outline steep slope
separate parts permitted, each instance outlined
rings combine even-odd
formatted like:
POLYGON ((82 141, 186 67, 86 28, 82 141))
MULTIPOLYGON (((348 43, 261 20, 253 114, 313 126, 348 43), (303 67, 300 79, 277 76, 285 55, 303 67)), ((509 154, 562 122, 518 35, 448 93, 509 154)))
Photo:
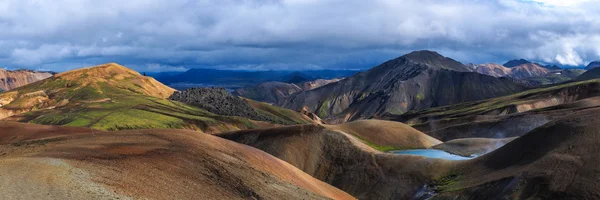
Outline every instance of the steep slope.
POLYGON ((243 97, 259 101, 273 103, 277 102, 290 95, 299 92, 303 89, 295 84, 291 83, 277 82, 265 82, 255 86, 240 88, 231 93, 234 95, 243 97))
POLYGON ((531 62, 527 60, 523 59, 513 59, 515 60, 510 60, 506 62, 506 63, 502 65, 509 68, 510 68, 525 64, 531 64, 531 62))
POLYGON ((489 64, 482 64, 476 65, 476 72, 487 75, 495 77, 500 77, 509 76, 511 73, 511 69, 497 64, 491 63, 487 63, 489 64))
POLYGON ((383 153, 374 149, 385 146, 393 146, 397 148, 426 148, 440 142, 401 123, 372 120, 366 120, 343 125, 324 126, 314 125, 305 125, 253 130, 249 130, 217 134, 221 137, 260 149, 293 165, 316 178, 343 190, 360 199, 411 199, 418 190, 420 186, 446 173, 451 163, 443 160, 427 159, 423 157, 391 154, 383 153), (366 138, 374 140, 368 142, 366 138))
POLYGON ((421 109, 502 96, 523 90, 524 86, 515 83, 507 79, 500 79, 472 72, 469 68, 458 62, 430 51, 417 51, 386 62, 365 72, 360 73, 342 80, 313 90, 300 92, 292 95, 277 104, 297 111, 304 107, 322 117, 334 122, 343 122, 357 119, 368 118, 386 113, 402 113, 410 110, 421 109))
POLYGON ((544 68, 541 66, 537 64, 533 63, 526 63, 528 64, 523 64, 510 68, 511 70, 509 77, 513 78, 520 79, 528 77, 532 77, 541 76, 549 73, 551 71, 548 69, 544 68))
POLYGON ((595 68, 600 67, 600 61, 594 61, 590 63, 585 67, 585 70, 590 70, 595 68))
POLYGON ((512 95, 475 102, 464 103, 442 107, 404 113, 403 115, 386 115, 381 118, 412 124, 415 128, 443 141, 459 138, 471 138, 476 137, 499 138, 520 136, 552 120, 578 110, 592 108, 600 105, 600 79, 569 83, 548 87, 529 90, 512 95))
POLYGON ((0 159, 0 196, 4 199, 355 199, 350 195, 316 179, 287 163, 257 149, 198 132, 181 130, 148 130, 120 131, 108 133, 79 128, 46 126, 8 122, 0 122, 0 149, 3 153, 0 159))
POLYGON ((6 91, 29 84, 35 82, 51 77, 54 73, 46 72, 42 72, 27 70, 22 70, 10 71, 0 68, 0 91, 6 91))
POLYGON ((245 102, 249 105, 257 112, 262 115, 268 116, 276 120, 286 122, 278 124, 308 124, 310 123, 323 124, 322 120, 312 113, 305 111, 294 111, 276 106, 267 103, 259 102, 250 99, 242 98, 245 102))
POLYGON ((593 68, 589 70, 577 77, 576 80, 580 81, 596 79, 600 78, 600 68, 593 68))
POLYGON ((215 114, 199 108, 172 101, 166 100, 175 90, 166 86, 150 77, 145 77, 130 69, 114 63, 66 72, 44 80, 7 92, 0 94, 0 118, 7 120, 43 124, 50 124, 72 126, 81 126, 104 130, 138 129, 145 128, 184 128, 212 132, 258 127, 257 125, 244 118, 238 117, 228 117, 215 114))

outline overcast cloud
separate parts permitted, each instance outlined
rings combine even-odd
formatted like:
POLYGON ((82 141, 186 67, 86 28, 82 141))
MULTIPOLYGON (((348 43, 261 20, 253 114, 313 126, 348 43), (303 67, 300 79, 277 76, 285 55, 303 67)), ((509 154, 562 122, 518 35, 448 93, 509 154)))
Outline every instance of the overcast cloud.
POLYGON ((108 62, 117 62, 141 71, 181 71, 190 68, 247 69, 365 69, 414 50, 430 49, 465 63, 503 62, 517 57, 540 62, 579 66, 600 58, 600 2, 595 0, 450 0, 446 1, 436 0, 240 0, 155 0, 55 0, 2 0, 0 4, 0 66, 10 68, 23 68, 61 71, 108 62))

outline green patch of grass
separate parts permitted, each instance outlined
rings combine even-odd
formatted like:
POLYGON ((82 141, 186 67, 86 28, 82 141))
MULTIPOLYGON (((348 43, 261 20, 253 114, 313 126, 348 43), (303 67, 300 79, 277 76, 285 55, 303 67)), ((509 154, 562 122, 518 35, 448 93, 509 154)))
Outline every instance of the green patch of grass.
POLYGON ((460 183, 461 175, 457 173, 453 172, 450 173, 445 175, 435 180, 431 183, 428 185, 431 187, 437 192, 443 192, 454 191, 462 188, 462 186, 460 183))
POLYGON ((329 116, 330 104, 330 99, 328 99, 323 102, 322 102, 317 111, 317 115, 322 118, 325 118, 329 116))
POLYGON ((420 93, 416 95, 416 99, 419 101, 423 101, 425 98, 424 94, 422 93, 420 93))
POLYGON ((415 149, 413 148, 402 147, 392 146, 388 146, 376 144, 367 140, 364 139, 356 135, 353 135, 353 136, 369 146, 380 151, 385 152, 400 150, 415 149))

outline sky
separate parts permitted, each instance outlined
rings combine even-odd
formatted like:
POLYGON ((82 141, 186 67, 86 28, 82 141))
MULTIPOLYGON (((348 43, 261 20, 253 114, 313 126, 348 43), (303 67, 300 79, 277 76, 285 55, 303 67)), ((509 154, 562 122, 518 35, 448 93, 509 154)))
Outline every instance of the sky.
POLYGON ((58 72, 110 62, 116 62, 139 71, 147 72, 182 71, 192 68, 251 70, 367 69, 415 50, 433 50, 464 63, 503 63, 511 59, 522 58, 542 63, 553 63, 565 66, 582 66, 600 58, 600 2, 595 0, 357 0, 129 0, 1 0, 0 5, 0 68, 47 70, 58 72))

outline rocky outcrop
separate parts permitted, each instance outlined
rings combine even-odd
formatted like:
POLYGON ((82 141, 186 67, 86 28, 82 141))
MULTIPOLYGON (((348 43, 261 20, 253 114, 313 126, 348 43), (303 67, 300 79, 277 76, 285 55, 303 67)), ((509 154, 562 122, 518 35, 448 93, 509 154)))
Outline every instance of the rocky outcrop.
POLYGON ((410 110, 422 109, 501 96, 524 90, 524 86, 515 83, 510 80, 496 78, 475 73, 463 64, 430 51, 416 51, 398 58, 391 60, 369 70, 313 90, 300 92, 292 95, 277 104, 296 111, 306 106, 308 110, 331 122, 343 122, 358 119, 369 118, 386 113, 402 113, 410 110))
POLYGON ((0 92, 9 90, 29 84, 35 82, 51 77, 54 74, 51 72, 42 72, 27 70, 19 70, 11 71, 5 70, 0 68, 0 92))

